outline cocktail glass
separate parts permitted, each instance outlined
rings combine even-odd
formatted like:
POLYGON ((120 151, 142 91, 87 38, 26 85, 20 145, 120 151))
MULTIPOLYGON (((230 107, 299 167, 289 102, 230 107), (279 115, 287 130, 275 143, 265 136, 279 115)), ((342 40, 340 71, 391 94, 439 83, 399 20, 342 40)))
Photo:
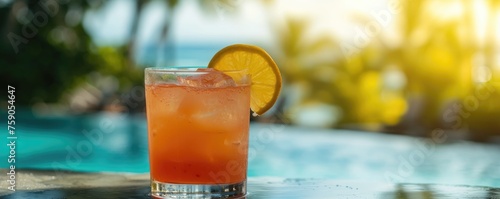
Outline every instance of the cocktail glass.
POLYGON ((148 130, 151 185, 151 193, 153 197, 160 198, 236 198, 243 197, 246 193, 246 184, 250 99, 250 76, 244 71, 225 71, 221 72, 207 69, 185 68, 145 68, 146 107, 148 130))

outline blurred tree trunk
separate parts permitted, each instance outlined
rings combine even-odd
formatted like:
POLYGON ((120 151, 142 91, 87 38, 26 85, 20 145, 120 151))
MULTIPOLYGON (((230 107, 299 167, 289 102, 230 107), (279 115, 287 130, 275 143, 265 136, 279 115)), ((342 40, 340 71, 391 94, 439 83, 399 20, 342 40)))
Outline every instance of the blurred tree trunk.
POLYGON ((163 27, 161 27, 160 42, 159 40, 157 59, 157 64, 159 64, 159 66, 171 66, 175 64, 175 45, 174 41, 168 42, 168 37, 170 32, 171 26, 174 20, 175 16, 175 11, 180 1, 176 0, 168 0, 167 3, 167 9, 168 15, 166 19, 164 20, 163 27))
POLYGON ((127 45, 125 55, 128 60, 128 67, 132 67, 135 66, 135 57, 137 42, 137 34, 140 20, 142 11, 145 5, 145 4, 149 2, 149 0, 136 0, 135 6, 134 15, 130 31, 130 40, 127 45))

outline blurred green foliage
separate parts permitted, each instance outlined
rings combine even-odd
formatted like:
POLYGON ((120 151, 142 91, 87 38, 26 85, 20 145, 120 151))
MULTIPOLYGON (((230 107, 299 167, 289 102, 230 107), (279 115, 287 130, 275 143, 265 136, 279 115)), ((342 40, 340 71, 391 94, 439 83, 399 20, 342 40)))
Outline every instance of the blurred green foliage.
POLYGON ((278 59, 284 78, 291 87, 300 89, 300 94, 284 112, 292 123, 296 122, 304 107, 324 105, 335 107, 338 111, 333 114, 340 118, 335 123, 327 123, 327 127, 348 128, 360 128, 365 130, 390 131, 424 136, 428 136, 436 129, 444 129, 452 133, 471 132, 465 138, 484 140, 492 136, 498 135, 500 112, 499 102, 500 76, 495 68, 500 68, 494 42, 500 40, 498 30, 500 5, 500 1, 476 1, 405 0, 392 2, 397 4, 397 10, 392 13, 386 9, 385 20, 392 20, 396 28, 392 29, 371 15, 358 22, 364 35, 372 35, 366 45, 358 45, 349 41, 341 40, 331 35, 309 37, 307 32, 315 21, 290 16, 284 25, 277 29, 281 54, 278 59), (486 15, 486 30, 478 30, 478 15, 486 15), (379 26, 379 31, 371 32, 374 24, 379 26), (460 10, 451 14, 444 11, 460 10), (482 6, 486 9, 477 11, 482 6), (477 33, 485 32, 484 36, 477 33))
MULTIPOLYGON (((16 105, 29 105, 38 101, 51 102, 57 102, 65 91, 83 81, 83 75, 98 69, 96 64, 98 58, 97 54, 89 52, 91 45, 90 39, 82 27, 81 23, 72 27, 64 25, 65 17, 71 4, 60 4, 58 13, 52 17, 39 5, 38 1, 18 1, 0 8, 0 30, 1 36, 0 55, 1 75, 0 80, 3 85, 11 85, 16 87, 16 105), (43 26, 37 26, 30 20, 36 12, 46 17, 37 17, 43 26), (27 42, 17 42, 17 37, 20 37, 27 42), (62 37, 64 33, 68 37, 62 37)), ((71 5, 81 7, 88 6, 85 1, 73 1, 71 5)))
POLYGON ((382 78, 384 54, 375 46, 368 46, 348 57, 344 57, 343 53, 344 47, 338 44, 342 43, 328 35, 308 42, 304 31, 308 29, 308 22, 301 19, 291 19, 288 22, 285 29, 280 32, 280 41, 284 54, 280 64, 283 76, 289 84, 299 84, 305 91, 298 103, 292 107, 287 115, 293 116, 301 113, 294 109, 302 105, 331 104, 341 109, 341 119, 331 127, 339 127, 355 125, 365 125, 363 128, 376 129, 381 125, 397 123, 406 109, 407 105, 402 92, 383 88, 382 78), (320 58, 326 52, 332 54, 325 59, 320 58))
MULTIPOLYGON (((63 101, 63 96, 76 87, 88 81, 87 75, 93 72, 117 77, 119 81, 120 91, 124 92, 134 85, 142 85, 142 70, 136 67, 127 57, 129 49, 125 47, 98 47, 94 45, 89 35, 82 25, 82 20, 85 10, 102 5, 102 1, 93 1, 79 0, 77 1, 15 1, 0 8, 0 32, 2 36, 0 40, 0 82, 4 85, 13 85, 16 89, 16 105, 32 105, 39 102, 48 103, 55 103, 63 101)), ((2 95, 3 100, 6 95, 2 95)))

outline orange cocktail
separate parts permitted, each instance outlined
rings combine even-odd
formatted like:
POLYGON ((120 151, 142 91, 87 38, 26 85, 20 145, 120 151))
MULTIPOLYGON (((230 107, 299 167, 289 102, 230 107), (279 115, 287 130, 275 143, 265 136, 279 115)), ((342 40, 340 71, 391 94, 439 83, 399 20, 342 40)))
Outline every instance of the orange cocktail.
POLYGON ((240 71, 236 71, 223 73, 215 70, 180 70, 147 68, 146 73, 146 101, 149 141, 150 169, 153 190, 156 185, 158 190, 162 190, 157 186, 186 185, 227 185, 240 184, 246 182, 248 142, 250 99, 250 89, 249 78, 240 71))

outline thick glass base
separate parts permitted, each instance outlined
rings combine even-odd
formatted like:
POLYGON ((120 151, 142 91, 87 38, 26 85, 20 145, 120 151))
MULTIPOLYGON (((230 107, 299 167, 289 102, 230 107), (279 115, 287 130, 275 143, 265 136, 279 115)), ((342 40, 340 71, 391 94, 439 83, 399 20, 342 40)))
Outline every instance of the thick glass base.
POLYGON ((203 199, 234 198, 245 198, 246 192, 246 180, 240 183, 232 184, 212 184, 204 185, 186 184, 182 184, 164 183, 152 180, 151 183, 151 196, 154 198, 167 198, 180 199, 178 198, 186 199, 190 198, 203 199))

